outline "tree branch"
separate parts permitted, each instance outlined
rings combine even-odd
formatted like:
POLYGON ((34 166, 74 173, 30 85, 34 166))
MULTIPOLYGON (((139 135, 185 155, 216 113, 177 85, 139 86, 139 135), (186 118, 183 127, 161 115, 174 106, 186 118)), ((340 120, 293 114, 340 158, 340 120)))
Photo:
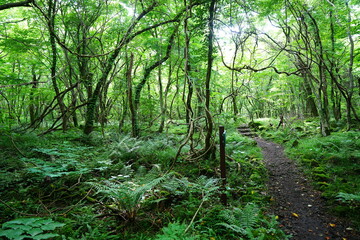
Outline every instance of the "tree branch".
POLYGON ((18 2, 3 4, 4 5, 0 5, 0 11, 3 10, 4 10, 16 7, 32 7, 31 4, 32 3, 34 3, 34 0, 28 0, 24 1, 18 2))
POLYGON ((243 70, 249 70, 253 72, 258 72, 263 71, 269 69, 271 69, 278 74, 285 74, 288 76, 295 75, 299 76, 301 75, 301 71, 305 69, 297 69, 296 71, 292 72, 287 72, 278 70, 276 67, 270 65, 265 67, 256 69, 256 68, 253 67, 248 65, 244 65, 241 67, 232 67, 226 64, 222 50, 218 42, 218 47, 220 51, 222 60, 224 66, 230 70, 240 72, 243 70))

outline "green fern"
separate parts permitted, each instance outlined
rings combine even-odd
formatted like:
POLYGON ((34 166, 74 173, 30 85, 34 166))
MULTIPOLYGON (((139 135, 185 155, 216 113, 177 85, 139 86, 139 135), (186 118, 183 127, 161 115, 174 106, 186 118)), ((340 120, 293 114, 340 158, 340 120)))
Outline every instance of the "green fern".
POLYGON ((185 224, 181 224, 176 222, 174 223, 169 223, 169 225, 163 228, 162 231, 163 232, 162 234, 158 234, 154 240, 194 240, 198 239, 198 238, 188 235, 190 234, 184 233, 187 226, 185 224))
POLYGON ((143 142, 134 138, 132 138, 128 136, 124 136, 117 141, 119 142, 114 143, 111 148, 110 159, 118 161, 121 160, 127 160, 136 157, 136 153, 138 149, 139 149, 143 142))
POLYGON ((227 209, 223 211, 222 210, 221 216, 224 220, 226 222, 219 223, 217 224, 242 235, 247 236, 250 234, 252 229, 256 226, 260 219, 259 214, 260 210, 259 207, 254 204, 250 203, 243 208, 244 209, 235 208, 232 210, 227 209))
POLYGON ((191 184, 187 178, 178 178, 174 177, 170 179, 162 184, 162 188, 169 192, 171 194, 178 195, 182 195, 186 193, 186 190, 191 184))
POLYGON ((352 194, 341 192, 339 194, 338 192, 337 199, 342 202, 350 204, 352 206, 360 206, 360 193, 352 194))
POLYGON ((178 178, 174 177, 162 184, 162 188, 167 191, 171 194, 176 195, 183 195, 189 193, 196 193, 197 195, 201 195, 204 201, 208 201, 210 197, 217 193, 220 186, 219 185, 219 179, 212 178, 208 178, 205 176, 201 176, 193 182, 191 182, 186 178, 178 178))
POLYGON ((107 180, 100 183, 90 182, 88 183, 96 189, 96 194, 101 194, 105 200, 107 198, 110 204, 106 206, 110 209, 119 213, 127 220, 134 220, 136 216, 137 212, 141 205, 146 199, 150 197, 152 189, 169 178, 173 174, 171 173, 151 180, 143 184, 130 181, 125 182, 121 183, 107 180))

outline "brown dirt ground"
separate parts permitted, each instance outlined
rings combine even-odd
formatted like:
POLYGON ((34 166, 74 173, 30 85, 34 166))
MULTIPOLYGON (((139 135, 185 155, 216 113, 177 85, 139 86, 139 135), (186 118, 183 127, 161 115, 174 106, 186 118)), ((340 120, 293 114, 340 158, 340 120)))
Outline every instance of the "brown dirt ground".
POLYGON ((360 236, 349 228, 349 224, 339 219, 328 214, 326 204, 320 193, 312 188, 310 182, 304 175, 294 161, 287 158, 284 154, 282 146, 271 142, 266 141, 256 136, 254 139, 262 150, 266 166, 269 172, 268 193, 271 197, 272 201, 271 207, 268 213, 277 216, 283 230, 288 234, 292 235, 292 240, 359 240, 360 236))

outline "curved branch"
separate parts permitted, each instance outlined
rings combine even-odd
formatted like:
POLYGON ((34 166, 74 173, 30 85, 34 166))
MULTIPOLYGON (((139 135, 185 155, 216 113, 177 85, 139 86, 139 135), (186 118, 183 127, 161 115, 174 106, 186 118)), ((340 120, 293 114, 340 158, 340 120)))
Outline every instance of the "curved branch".
POLYGON ((4 10, 16 7, 33 7, 30 5, 36 1, 32 0, 27 0, 25 1, 18 2, 3 4, 4 5, 0 5, 0 11, 3 10, 4 10))
POLYGON ((263 71, 269 69, 271 69, 278 74, 284 74, 288 76, 295 75, 299 76, 301 75, 301 71, 305 69, 297 69, 296 71, 290 72, 281 71, 276 68, 277 67, 272 66, 268 66, 261 68, 259 68, 257 69, 253 67, 248 65, 244 65, 241 67, 232 67, 228 65, 227 64, 224 59, 224 55, 221 48, 218 42, 218 45, 221 55, 222 62, 224 66, 230 70, 240 72, 243 70, 249 70, 253 72, 258 72, 263 71))

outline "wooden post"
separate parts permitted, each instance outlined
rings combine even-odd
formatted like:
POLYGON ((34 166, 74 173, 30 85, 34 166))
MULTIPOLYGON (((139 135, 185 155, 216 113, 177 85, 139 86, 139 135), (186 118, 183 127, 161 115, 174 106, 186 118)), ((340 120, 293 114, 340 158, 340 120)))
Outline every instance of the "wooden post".
POLYGON ((220 148, 220 167, 222 183, 220 198, 223 205, 226 206, 227 204, 227 196, 225 192, 226 188, 226 173, 225 154, 226 135, 226 131, 224 130, 224 126, 219 126, 219 130, 220 148))

